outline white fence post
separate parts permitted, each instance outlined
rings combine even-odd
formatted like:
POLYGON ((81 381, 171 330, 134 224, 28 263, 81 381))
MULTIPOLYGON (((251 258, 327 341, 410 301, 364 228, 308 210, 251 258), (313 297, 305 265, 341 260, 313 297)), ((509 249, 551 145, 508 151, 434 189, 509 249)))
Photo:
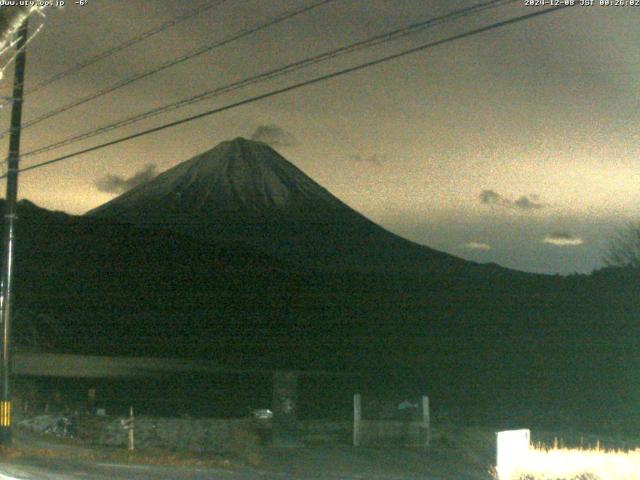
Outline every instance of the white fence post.
POLYGON ((422 396, 422 430, 424 433, 424 438, 420 439, 422 444, 427 447, 431 446, 430 445, 431 434, 430 429, 430 413, 429 396, 422 396))
POLYGON ((362 417, 361 406, 361 394, 354 394, 353 403, 354 407, 353 428, 353 446, 360 446, 361 440, 361 421, 362 417))
POLYGON ((128 450, 133 451, 135 447, 134 434, 134 410, 132 405, 130 408, 130 419, 129 417, 130 424, 128 434, 128 450))

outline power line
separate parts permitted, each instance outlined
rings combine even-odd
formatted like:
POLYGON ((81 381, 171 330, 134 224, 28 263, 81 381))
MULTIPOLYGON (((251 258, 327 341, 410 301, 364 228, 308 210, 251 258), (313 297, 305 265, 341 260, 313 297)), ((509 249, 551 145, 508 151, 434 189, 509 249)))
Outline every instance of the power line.
POLYGON ((30 89, 25 96, 30 95, 68 76, 75 74, 84 69, 98 62, 164 31, 201 14, 210 9, 227 1, 228 0, 217 0, 217 1, 203 5, 183 15, 174 18, 163 23, 158 26, 151 29, 118 45, 79 62, 64 71, 57 74, 38 84, 30 89))
MULTIPOLYGON (((322 0, 306 7, 292 11, 287 12, 277 17, 271 19, 250 29, 241 30, 222 40, 215 43, 197 49, 180 57, 173 59, 158 66, 135 75, 120 81, 113 85, 105 88, 68 104, 48 112, 22 125, 23 129, 27 128, 77 107, 97 98, 113 92, 140 80, 206 53, 235 41, 251 35, 294 17, 308 12, 319 7, 336 0, 322 0)), ((9 131, 5 131, 0 134, 0 140, 7 135, 9 131)))
MULTIPOLYGON (((371 61, 324 75, 236 102, 205 112, 149 129, 114 140, 65 155, 20 169, 21 173, 70 159, 77 156, 92 152, 137 138, 232 109, 304 87, 371 67, 415 53, 448 43, 499 28, 536 17, 558 11, 571 6, 572 5, 562 5, 557 7, 542 9, 534 12, 498 22, 466 32, 428 43, 371 61)), ((7 177, 3 174, 0 178, 7 177)))
POLYGON ((237 90, 244 87, 282 76, 291 72, 335 58, 364 48, 368 48, 419 32, 437 25, 502 5, 515 2, 520 0, 493 0, 454 11, 444 15, 371 37, 367 39, 298 61, 261 73, 257 75, 206 91, 179 101, 153 109, 131 117, 94 129, 24 153, 22 157, 36 155, 87 139, 152 117, 237 90))

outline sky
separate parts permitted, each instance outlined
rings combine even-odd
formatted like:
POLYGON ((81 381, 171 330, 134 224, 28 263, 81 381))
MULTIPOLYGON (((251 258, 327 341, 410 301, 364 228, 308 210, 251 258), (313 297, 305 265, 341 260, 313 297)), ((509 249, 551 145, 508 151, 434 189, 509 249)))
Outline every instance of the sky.
MULTIPOLYGON (((443 45, 130 141, 21 174, 19 195, 49 209, 82 214, 145 180, 222 142, 239 136, 263 140, 351 207, 391 231, 419 243, 474 261, 489 262, 524 271, 565 274, 586 273, 603 266, 602 257, 610 240, 626 223, 638 220, 640 139, 640 28, 640 7, 601 7, 596 5, 572 7, 443 45)), ((88 0, 83 7, 69 1, 63 9, 49 9, 44 19, 32 17, 31 32, 45 24, 28 45, 24 111, 25 122, 201 47, 313 3, 317 0, 229 0, 225 1, 139 0, 88 0), (214 7, 29 95, 29 89, 93 56, 209 3, 214 7)), ((22 130, 23 153, 66 138, 292 62, 481 2, 469 0, 336 0, 143 79, 22 130)), ((320 75, 547 7, 527 6, 524 0, 498 7, 232 92, 43 154, 22 157, 23 167, 320 75)), ((0 96, 10 96, 13 73, 9 64, 0 83, 0 96)), ((10 108, 0 109, 0 129, 8 129, 10 108)), ((5 137, 0 149, 8 149, 5 137)))

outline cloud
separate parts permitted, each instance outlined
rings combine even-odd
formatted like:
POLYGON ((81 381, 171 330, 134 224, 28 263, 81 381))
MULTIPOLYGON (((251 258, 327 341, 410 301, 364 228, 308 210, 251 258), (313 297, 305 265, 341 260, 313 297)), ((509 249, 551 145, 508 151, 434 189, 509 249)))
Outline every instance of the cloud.
POLYGON ((297 142, 293 135, 282 128, 274 124, 264 124, 257 127, 251 136, 252 140, 262 142, 277 148, 296 146, 297 142))
POLYGON ((468 249, 475 250, 484 250, 484 251, 493 249, 492 248, 492 246, 486 243, 474 241, 470 241, 465 244, 464 247, 468 249))
POLYGON ((370 163, 368 164, 382 165, 384 157, 376 153, 367 156, 363 156, 359 154, 354 154, 350 157, 352 161, 363 163, 370 163))
POLYGON ((479 196, 481 203, 490 205, 495 204, 499 204, 504 201, 501 195, 492 190, 483 190, 479 196))
POLYGON ((479 196, 479 199, 482 204, 489 205, 494 205, 507 208, 512 208, 520 210, 528 211, 542 209, 548 206, 539 201, 539 196, 534 194, 527 196, 521 196, 515 200, 507 198, 492 190, 482 190, 479 196))
POLYGON ((571 234, 566 232, 555 232, 546 236, 541 242, 557 246, 578 246, 583 244, 584 242, 582 238, 571 234))
POLYGON ((95 185, 99 191, 109 193, 123 193, 131 189, 148 182, 157 176, 156 165, 152 164, 146 164, 141 170, 137 172, 129 178, 115 175, 108 175, 95 181, 95 185))
POLYGON ((528 210, 535 209, 541 209, 547 206, 537 201, 537 195, 532 195, 530 196, 522 196, 513 202, 516 207, 520 209, 528 210))

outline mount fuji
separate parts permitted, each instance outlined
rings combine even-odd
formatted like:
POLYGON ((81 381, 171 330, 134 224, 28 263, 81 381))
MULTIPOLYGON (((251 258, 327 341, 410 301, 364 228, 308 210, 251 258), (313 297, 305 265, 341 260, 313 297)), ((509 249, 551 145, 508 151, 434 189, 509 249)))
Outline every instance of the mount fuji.
POLYGON ((202 239, 247 243, 269 254, 294 263, 324 269, 415 271, 428 272, 438 271, 477 270, 478 265, 406 240, 382 228, 345 204, 264 143, 236 138, 169 169, 151 181, 131 190, 86 214, 91 217, 108 219, 144 227, 170 229, 202 239))

